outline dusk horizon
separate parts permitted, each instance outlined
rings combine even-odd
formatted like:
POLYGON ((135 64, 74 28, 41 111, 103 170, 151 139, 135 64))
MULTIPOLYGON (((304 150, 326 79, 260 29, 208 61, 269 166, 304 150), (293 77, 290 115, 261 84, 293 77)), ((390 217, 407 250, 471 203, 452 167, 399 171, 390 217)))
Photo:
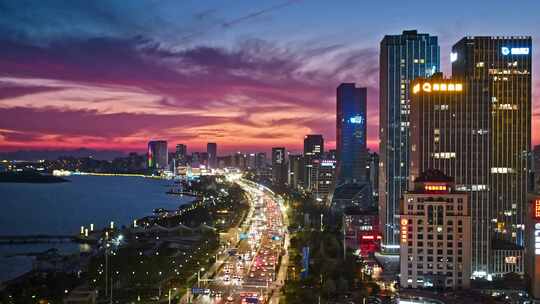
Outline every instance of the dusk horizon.
MULTIPOLYGON (((0 2, 0 89, 0 151, 89 149, 144 152, 150 139, 165 139, 172 147, 179 143, 187 144, 189 151, 204 151, 207 142, 218 142, 220 153, 268 151, 274 146, 283 146, 292 151, 301 151, 305 134, 322 134, 327 148, 335 148, 336 87, 343 82, 354 82, 368 91, 367 144, 371 151, 379 151, 379 44, 384 36, 414 29, 438 37, 441 48, 441 70, 450 77, 450 47, 463 37, 473 35, 531 35, 533 42, 533 80, 532 145, 540 145, 540 79, 535 72, 540 66, 540 53, 534 52, 540 40, 540 24, 534 14, 540 7, 537 3, 529 2, 527 10, 519 10, 495 3, 484 9, 488 19, 498 20, 496 15, 505 12, 507 22, 480 23, 472 18, 453 16, 445 11, 446 5, 419 3, 414 11, 402 3, 391 10, 381 10, 382 4, 360 4, 352 2, 338 6, 330 6, 317 2, 294 1, 258 3, 238 2, 230 6, 210 3, 181 5, 176 2, 162 2, 158 5, 142 2, 125 5, 121 2, 94 3, 30 2, 31 14, 18 2, 0 2), (407 18, 398 18, 400 10, 408 10, 407 18), (325 27, 318 29, 316 19, 324 20, 325 27), (372 16, 375 10, 380 16, 372 16)), ((474 9, 482 4, 468 3, 474 9)))
POLYGON ((188 1, 168 0, 0 0, 0 245, 0 303, 131 304, 464 304, 540 304, 540 75, 540 1, 415 1, 227 0, 188 1))

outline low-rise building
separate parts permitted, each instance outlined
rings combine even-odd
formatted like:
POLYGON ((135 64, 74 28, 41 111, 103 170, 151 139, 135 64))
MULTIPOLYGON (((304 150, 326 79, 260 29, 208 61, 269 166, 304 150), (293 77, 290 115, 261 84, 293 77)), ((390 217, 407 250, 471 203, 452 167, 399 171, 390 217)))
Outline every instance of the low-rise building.
POLYGON ((468 193, 456 191, 453 180, 440 171, 436 170, 429 170, 422 173, 415 179, 414 188, 404 194, 401 204, 400 226, 400 283, 402 287, 410 288, 429 287, 448 289, 465 289, 470 287, 471 267, 471 217, 469 213, 468 193))
POLYGON ((380 248, 381 235, 379 229, 379 220, 377 211, 373 209, 371 210, 361 210, 357 208, 346 208, 343 214, 343 230, 345 246, 357 252, 361 257, 368 258, 374 255, 380 248))

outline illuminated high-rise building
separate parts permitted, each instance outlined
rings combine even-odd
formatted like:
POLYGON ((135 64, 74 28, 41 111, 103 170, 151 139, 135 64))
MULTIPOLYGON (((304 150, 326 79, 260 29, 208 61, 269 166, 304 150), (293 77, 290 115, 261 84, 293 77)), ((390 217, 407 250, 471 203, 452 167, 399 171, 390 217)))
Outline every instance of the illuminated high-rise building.
POLYGON ((217 144, 215 143, 207 143, 208 162, 208 166, 213 169, 217 168, 217 144))
POLYGON ((314 172, 313 171, 313 160, 320 159, 324 152, 324 143, 323 136, 318 134, 312 134, 310 135, 306 135, 304 139, 304 156, 303 154, 304 164, 303 175, 300 181, 302 182, 305 189, 311 190, 314 182, 313 179, 314 172))
POLYGON ((277 185, 284 185, 287 181, 287 174, 286 153, 284 147, 273 147, 272 150, 272 182, 277 185))
POLYGON ((149 169, 164 170, 168 168, 168 154, 167 141, 163 140, 158 140, 154 141, 150 141, 148 144, 147 159, 149 169))
POLYGON ((407 181, 409 173, 409 140, 410 86, 412 81, 418 77, 428 77, 435 73, 440 71, 440 52, 437 37, 427 34, 419 33, 415 30, 405 31, 400 35, 386 35, 380 45, 380 81, 379 118, 380 128, 379 132, 380 146, 379 198, 379 209, 381 229, 383 236, 382 248, 386 252, 396 252, 399 245, 399 204, 402 194, 407 188, 407 181))
POLYGON ((470 123, 476 126, 474 131, 479 135, 479 140, 487 143, 484 149, 477 151, 476 160, 488 165, 483 172, 468 171, 472 174, 479 174, 486 177, 480 187, 487 187, 479 197, 479 201, 472 200, 473 236, 473 275, 500 275, 508 271, 505 256, 517 257, 516 265, 522 269, 523 261, 521 253, 524 245, 524 222, 529 182, 529 157, 531 150, 531 125, 532 87, 531 83, 532 39, 528 36, 498 36, 494 37, 465 37, 452 47, 452 76, 466 79, 467 103, 477 106, 470 110, 477 114, 471 117, 470 123))
POLYGON ((356 87, 355 83, 342 83, 337 89, 336 137, 337 163, 337 185, 348 183, 362 183, 366 182, 366 175, 365 173, 368 154, 366 142, 367 130, 366 116, 367 88, 356 87))
POLYGON ((261 169, 266 167, 267 166, 266 159, 266 153, 264 152, 259 152, 257 153, 256 154, 256 161, 255 166, 257 169, 261 169))
POLYGON ((453 61, 453 79, 445 79, 438 75, 428 79, 417 79, 412 87, 411 118, 411 179, 426 169, 438 169, 455 178, 456 189, 470 193, 472 228, 472 276, 479 277, 501 276, 509 272, 523 273, 524 221, 530 173, 529 161, 531 132, 531 39, 527 37, 466 37, 454 45, 451 57, 453 61))
POLYGON ((297 155, 289 155, 289 159, 288 168, 289 168, 288 175, 288 183, 291 187, 295 189, 303 186, 302 182, 303 180, 304 167, 305 167, 303 155, 299 154, 297 155))
POLYGON ((177 164, 181 165, 185 165, 185 164, 187 160, 187 145, 183 144, 177 144, 176 147, 176 151, 175 156, 177 163, 177 164))
POLYGON ((312 176, 311 178, 312 182, 311 191, 316 201, 321 202, 327 205, 330 194, 334 189, 335 182, 336 176, 336 160, 330 159, 317 158, 312 160, 312 176))

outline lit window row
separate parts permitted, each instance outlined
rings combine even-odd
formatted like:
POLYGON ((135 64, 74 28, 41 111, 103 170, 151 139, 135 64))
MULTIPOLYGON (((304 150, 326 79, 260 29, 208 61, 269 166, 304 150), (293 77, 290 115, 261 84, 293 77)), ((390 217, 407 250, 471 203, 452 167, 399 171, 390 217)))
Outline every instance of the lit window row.
POLYGON ((500 104, 496 106, 494 106, 495 109, 502 110, 518 110, 518 105, 514 104, 500 104))
POLYGON ((449 159, 457 157, 455 152, 438 152, 436 153, 432 153, 432 157, 438 159, 449 159))
POLYGON ((449 105, 445 104, 441 105, 436 105, 434 106, 434 110, 447 110, 449 109, 449 105))
POLYGON ((492 167, 491 169, 491 173, 498 174, 514 173, 516 171, 512 168, 502 167, 492 167))

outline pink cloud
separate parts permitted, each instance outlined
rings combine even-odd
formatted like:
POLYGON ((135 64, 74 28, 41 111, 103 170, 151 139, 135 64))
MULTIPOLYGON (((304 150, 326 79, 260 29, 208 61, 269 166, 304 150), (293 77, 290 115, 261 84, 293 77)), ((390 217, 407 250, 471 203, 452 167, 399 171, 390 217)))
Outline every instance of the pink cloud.
MULTIPOLYGON (((333 147, 335 140, 335 89, 340 82, 355 82, 360 86, 368 86, 368 145, 371 150, 378 150, 378 54, 376 49, 357 49, 341 45, 303 47, 281 46, 259 40, 246 40, 231 49, 202 46, 179 50, 168 49, 140 38, 119 40, 101 38, 82 41, 63 41, 40 47, 6 42, 0 50, 0 85, 9 89, 0 94, 0 149, 37 148, 77 148, 81 146, 103 149, 142 150, 150 138, 164 138, 173 143, 183 142, 202 150, 207 141, 217 141, 221 151, 238 151, 269 150, 271 146, 282 145, 291 150, 301 150, 303 135, 310 133, 324 134, 328 149, 333 147)), ((537 114, 533 121, 533 130, 540 129, 540 118, 537 114)), ((534 132, 533 141, 540 144, 540 132, 534 132)))

